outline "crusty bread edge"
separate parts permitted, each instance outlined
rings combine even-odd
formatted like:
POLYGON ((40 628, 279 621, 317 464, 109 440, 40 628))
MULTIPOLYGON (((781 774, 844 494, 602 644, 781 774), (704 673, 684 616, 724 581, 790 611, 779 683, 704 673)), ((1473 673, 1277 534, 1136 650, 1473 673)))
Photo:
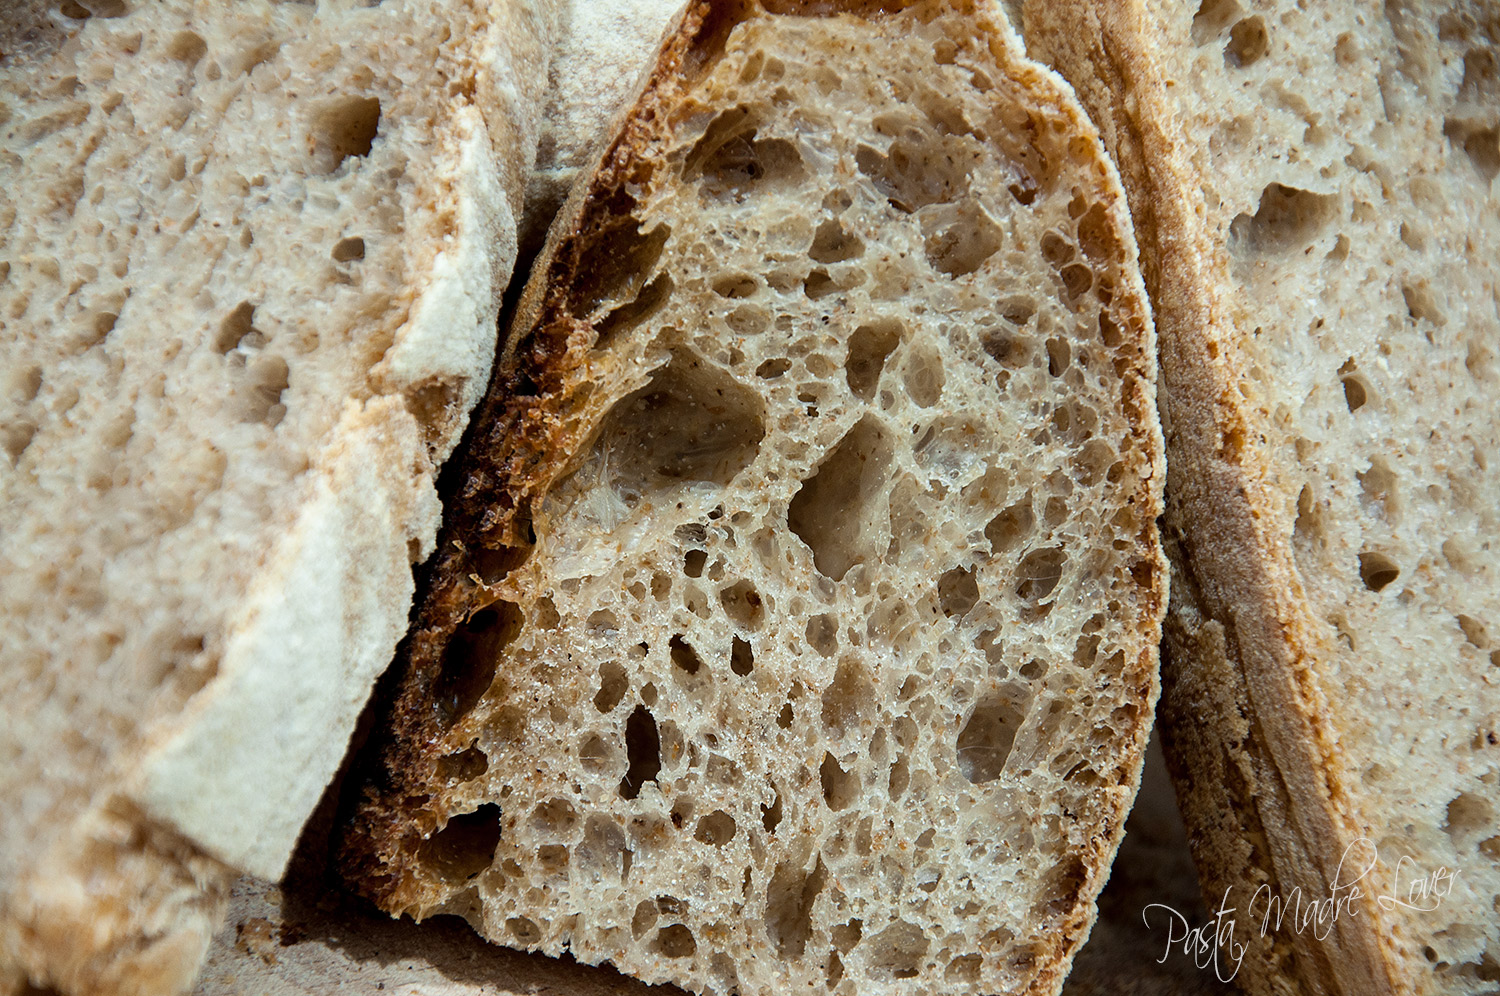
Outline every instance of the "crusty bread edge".
MULTIPOLYGON (((1346 846, 1361 835, 1331 714, 1309 666, 1323 650, 1285 538, 1268 532, 1261 511, 1274 505, 1265 456, 1255 447, 1257 415, 1236 391, 1243 374, 1234 344, 1240 335, 1226 284, 1227 262, 1201 221, 1202 190, 1184 153, 1163 70, 1152 54, 1147 15, 1140 0, 1027 0, 1024 25, 1033 53, 1060 67, 1097 119, 1128 183, 1160 337, 1163 416, 1169 451, 1166 529, 1174 567, 1173 604, 1166 630, 1162 733, 1210 908, 1217 909, 1225 888, 1247 901, 1260 884, 1326 898, 1346 846)), ((1258 929, 1240 932, 1250 947, 1239 978, 1255 994, 1322 992, 1376 996, 1406 989, 1378 909, 1367 895, 1354 915, 1339 918, 1326 945, 1287 926, 1262 937, 1258 929)))
MULTIPOLYGON (((585 213, 591 194, 612 187, 612 171, 623 169, 651 126, 651 116, 670 93, 678 73, 694 73, 699 39, 715 46, 747 4, 697 1, 685 9, 667 35, 659 62, 617 120, 623 124, 574 187, 550 232, 511 321, 492 389, 475 418, 487 440, 509 435, 509 453, 524 455, 487 471, 522 486, 522 494, 497 515, 471 509, 468 524, 506 544, 524 545, 525 502, 565 471, 548 453, 569 453, 578 440, 581 420, 560 418, 549 412, 511 410, 507 394, 530 373, 567 366, 572 337, 554 327, 550 336, 538 336, 557 282, 550 275, 563 273, 569 248, 587 237, 585 213)), ((450 535, 461 530, 450 520, 432 570, 432 586, 403 655, 405 671, 390 714, 397 727, 365 774, 364 789, 349 798, 339 864, 358 889, 396 915, 409 908, 414 883, 401 869, 419 838, 436 828, 436 815, 425 810, 436 759, 404 746, 437 743, 435 719, 421 704, 439 669, 445 637, 477 608, 462 541, 450 535)), ((1096 902, 1122 838, 1125 818, 1138 787, 1159 684, 1157 654, 1169 576, 1155 527, 1165 474, 1163 438, 1156 420, 1155 332, 1141 276, 1129 274, 1131 298, 1141 303, 1140 327, 1144 330, 1136 373, 1136 430, 1153 467, 1138 499, 1149 512, 1140 540, 1152 568, 1153 597, 1146 600, 1147 629, 1140 657, 1127 668, 1125 680, 1141 691, 1143 708, 1133 729, 1121 734, 1126 761, 1099 820, 1102 831, 1086 856, 1086 880, 1029 992, 1040 996, 1058 993, 1074 956, 1087 938, 1096 914, 1096 902)), ((1075 132, 1089 143, 1116 230, 1131 264, 1138 258, 1125 192, 1100 136, 1061 75, 1025 58, 1024 46, 995 0, 977 0, 976 32, 988 33, 995 58, 1072 123, 1075 132)), ((494 482, 482 473, 460 490, 493 495, 494 482)), ((787 10, 800 4, 781 0, 776 9, 787 10)), ((882 7, 867 1, 848 6, 882 7)))

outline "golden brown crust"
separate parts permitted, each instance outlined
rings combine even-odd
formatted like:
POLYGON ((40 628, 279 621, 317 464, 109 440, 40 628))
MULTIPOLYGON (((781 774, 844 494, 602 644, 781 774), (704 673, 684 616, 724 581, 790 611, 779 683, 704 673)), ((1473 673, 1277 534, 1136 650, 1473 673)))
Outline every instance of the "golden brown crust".
MULTIPOLYGON (((1344 851, 1361 833, 1343 788, 1344 775, 1328 710, 1305 662, 1319 656, 1318 639, 1286 541, 1266 527, 1274 496, 1256 434, 1263 417, 1242 396, 1233 304, 1224 292, 1225 253, 1205 229, 1201 187, 1183 154, 1164 71, 1154 59, 1143 5, 1069 0, 1026 4, 1026 29, 1034 54, 1059 66, 1099 122, 1123 175, 1136 217, 1146 283, 1157 315, 1163 411, 1169 458, 1165 530, 1175 538, 1173 607, 1166 633, 1162 727, 1208 901, 1216 908, 1226 887, 1246 901, 1263 882, 1319 898, 1328 896, 1344 851)), ((1240 932, 1250 947, 1240 977, 1256 993, 1306 992, 1375 994, 1401 991, 1397 969, 1382 945, 1378 907, 1366 896, 1354 916, 1340 917, 1324 944, 1289 923, 1263 938, 1258 928, 1240 932)))

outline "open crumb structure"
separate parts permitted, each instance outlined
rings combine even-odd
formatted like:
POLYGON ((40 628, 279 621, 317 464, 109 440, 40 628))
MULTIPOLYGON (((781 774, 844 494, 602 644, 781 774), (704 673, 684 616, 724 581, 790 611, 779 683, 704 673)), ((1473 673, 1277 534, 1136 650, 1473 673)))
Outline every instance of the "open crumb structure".
POLYGON ((495 942, 597 962, 708 994, 1053 991, 1085 932, 1135 786, 1155 692, 1155 646, 1165 587, 1154 529, 1161 477, 1150 325, 1121 194, 1094 134, 1059 81, 1028 61, 989 5, 926 2, 913 5, 697 5, 662 56, 654 81, 543 257, 456 484, 451 519, 343 851, 345 871, 392 913, 458 913, 495 942))

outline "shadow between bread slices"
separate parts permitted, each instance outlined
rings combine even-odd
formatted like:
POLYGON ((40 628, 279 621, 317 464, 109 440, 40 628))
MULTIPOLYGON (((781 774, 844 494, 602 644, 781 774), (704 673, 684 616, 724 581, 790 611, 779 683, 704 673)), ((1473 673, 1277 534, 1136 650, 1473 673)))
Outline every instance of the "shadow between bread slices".
POLYGON ((1156 648, 1166 583, 1155 527, 1162 475, 1151 326, 1120 186, 1092 128, 1058 79, 1027 60, 993 5, 947 4, 692 4, 644 92, 552 231, 455 474, 446 525, 394 683, 396 691, 359 772, 339 855, 344 874, 392 914, 458 913, 494 942, 615 965, 636 977, 707 993, 770 993, 810 984, 832 992, 1054 992, 1086 933, 1136 785, 1156 691, 1156 648))

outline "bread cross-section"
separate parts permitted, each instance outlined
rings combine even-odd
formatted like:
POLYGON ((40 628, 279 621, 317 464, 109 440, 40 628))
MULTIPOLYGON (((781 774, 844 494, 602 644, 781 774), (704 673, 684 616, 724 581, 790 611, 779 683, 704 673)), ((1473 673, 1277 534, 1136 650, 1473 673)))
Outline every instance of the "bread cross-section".
POLYGON ((1119 182, 1065 84, 1025 58, 996 6, 952 1, 909 4, 695 3, 666 44, 648 87, 557 225, 522 300, 501 366, 453 481, 448 523, 378 731, 353 794, 341 861, 352 881, 392 913, 457 913, 499 943, 577 957, 708 994, 1054 992, 1087 929, 1135 787, 1156 690, 1155 664, 1165 580, 1155 529, 1162 474, 1151 325, 1119 182))

